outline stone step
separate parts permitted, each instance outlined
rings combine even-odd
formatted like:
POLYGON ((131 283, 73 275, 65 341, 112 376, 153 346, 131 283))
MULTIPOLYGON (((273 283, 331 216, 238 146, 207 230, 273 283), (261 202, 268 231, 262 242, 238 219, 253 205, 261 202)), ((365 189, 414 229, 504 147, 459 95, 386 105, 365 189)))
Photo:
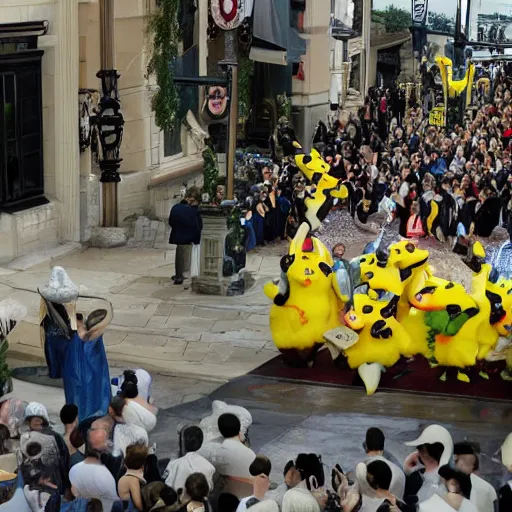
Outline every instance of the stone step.
POLYGON ((74 242, 60 245, 52 248, 46 249, 30 254, 17 258, 5 265, 6 269, 18 271, 23 271, 42 263, 67 256, 75 252, 81 251, 83 247, 81 243, 74 242))

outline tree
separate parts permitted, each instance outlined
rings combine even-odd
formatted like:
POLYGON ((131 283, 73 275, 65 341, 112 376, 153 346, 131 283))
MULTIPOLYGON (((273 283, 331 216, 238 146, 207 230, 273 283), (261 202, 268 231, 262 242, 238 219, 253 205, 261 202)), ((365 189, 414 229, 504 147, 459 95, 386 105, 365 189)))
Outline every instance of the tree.
POLYGON ((455 20, 442 13, 428 12, 428 26, 433 30, 450 33, 454 33, 455 29, 455 20))
POLYGON ((391 33, 409 29, 411 25, 411 14, 407 10, 396 7, 394 5, 390 5, 384 10, 376 10, 372 11, 372 21, 384 25, 386 32, 391 33))

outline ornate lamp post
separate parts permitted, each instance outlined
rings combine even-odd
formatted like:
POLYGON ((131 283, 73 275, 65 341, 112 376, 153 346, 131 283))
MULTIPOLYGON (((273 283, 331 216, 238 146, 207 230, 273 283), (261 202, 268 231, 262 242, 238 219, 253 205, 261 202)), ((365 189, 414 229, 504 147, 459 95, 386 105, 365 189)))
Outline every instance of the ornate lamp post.
POLYGON ((96 123, 101 149, 101 155, 99 163, 101 172, 103 206, 102 227, 116 227, 118 222, 118 207, 117 185, 120 181, 118 170, 121 162, 120 153, 124 123, 118 91, 118 80, 120 76, 115 68, 114 25, 114 0, 100 0, 99 4, 100 12, 101 58, 101 69, 96 76, 101 80, 102 88, 102 95, 100 100, 96 123))
POLYGON ((224 60, 219 64, 226 67, 231 78, 229 91, 230 105, 228 132, 227 165, 227 180, 226 195, 227 199, 233 199, 234 195, 234 162, 236 149, 238 110, 238 73, 237 50, 237 37, 236 30, 242 23, 246 17, 245 6, 245 0, 211 0, 211 9, 212 17, 215 23, 220 29, 224 30, 225 52, 224 60))

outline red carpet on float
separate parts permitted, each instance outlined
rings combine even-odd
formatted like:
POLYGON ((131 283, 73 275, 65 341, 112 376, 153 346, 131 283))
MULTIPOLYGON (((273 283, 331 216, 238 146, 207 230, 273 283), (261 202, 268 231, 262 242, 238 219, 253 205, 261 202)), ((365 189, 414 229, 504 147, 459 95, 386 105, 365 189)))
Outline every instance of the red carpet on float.
MULTIPOLYGON (((451 367, 446 373, 446 381, 441 379, 446 370, 442 368, 431 368, 427 360, 419 356, 411 360, 402 359, 394 366, 386 370, 382 375, 377 393, 384 391, 400 391, 488 399, 512 401, 512 382, 506 381, 501 378, 500 374, 505 368, 504 362, 490 363, 483 368, 471 368, 468 374, 471 382, 467 383, 457 380, 457 371, 451 367), (480 372, 487 373, 488 379, 481 376, 480 372)), ((252 371, 251 374, 260 376, 347 387, 353 387, 365 393, 364 385, 356 370, 345 369, 334 366, 329 350, 322 350, 318 354, 313 367, 307 368, 295 368, 287 366, 281 356, 276 357, 252 371)))

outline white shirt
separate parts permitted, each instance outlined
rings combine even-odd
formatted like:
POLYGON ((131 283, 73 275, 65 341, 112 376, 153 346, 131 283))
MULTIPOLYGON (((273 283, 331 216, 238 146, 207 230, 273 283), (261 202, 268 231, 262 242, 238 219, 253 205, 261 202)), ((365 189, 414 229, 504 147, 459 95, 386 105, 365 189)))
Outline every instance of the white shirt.
POLYGON ((24 489, 24 494, 31 511, 34 512, 44 512, 46 505, 52 495, 46 492, 41 492, 35 489, 31 490, 28 485, 25 485, 24 489))
POLYGON ((234 438, 230 439, 225 439, 222 443, 219 452, 218 470, 220 475, 251 479, 253 478, 249 471, 250 466, 256 457, 255 453, 241 442, 234 438))
POLYGON ((497 494, 493 486, 474 473, 470 475, 472 487, 470 500, 475 506, 478 512, 494 512, 494 502, 498 500, 497 494))
MULTIPOLYGON (((438 495, 434 494, 433 496, 426 501, 420 504, 419 508, 419 512, 453 512, 456 510, 452 507, 438 495)), ((477 512, 477 510, 473 504, 467 499, 463 498, 462 504, 458 511, 459 512, 477 512)))
POLYGON ((245 512, 247 511, 247 507, 246 505, 249 500, 255 497, 253 496, 248 496, 250 497, 243 498, 240 502, 236 510, 236 512, 245 512))
POLYGON ((256 457, 255 453, 236 438, 232 438, 223 440, 218 453, 218 459, 216 463, 216 469, 220 475, 229 477, 223 492, 234 494, 240 499, 252 495, 252 477, 249 471, 250 466, 256 457), (243 479, 246 481, 241 481, 237 479, 243 479))
POLYGON ((196 452, 190 452, 178 459, 169 462, 165 472, 167 475, 165 481, 166 485, 176 490, 180 489, 184 489, 186 480, 190 475, 197 472, 205 475, 211 492, 213 489, 213 477, 215 473, 215 467, 205 458, 196 452))
POLYGON ((72 467, 69 473, 70 484, 76 489, 79 497, 88 498, 94 498, 98 499, 102 502, 103 510, 108 512, 111 510, 113 503, 119 500, 117 493, 115 480, 109 470, 103 464, 87 463, 85 461, 77 464, 72 467))

